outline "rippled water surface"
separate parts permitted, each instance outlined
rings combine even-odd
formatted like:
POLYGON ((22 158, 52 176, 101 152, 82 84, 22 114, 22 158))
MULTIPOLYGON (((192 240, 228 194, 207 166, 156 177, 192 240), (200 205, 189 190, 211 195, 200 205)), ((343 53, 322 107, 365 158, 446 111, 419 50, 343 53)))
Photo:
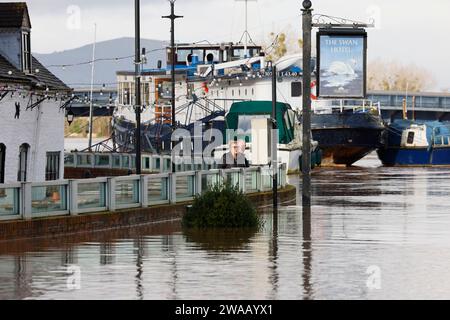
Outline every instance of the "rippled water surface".
MULTIPOLYGON (((413 168, 380 168, 373 156, 359 163, 360 167, 339 169, 320 169, 313 174, 312 205, 310 209, 302 207, 299 195, 296 206, 283 206, 275 220, 271 212, 263 214, 266 222, 262 231, 230 231, 184 232, 178 222, 52 239, 0 243, 0 299, 333 299, 426 298, 450 299, 450 222, 450 169, 413 168)), ((291 184, 300 185, 298 177, 291 177, 291 184)))

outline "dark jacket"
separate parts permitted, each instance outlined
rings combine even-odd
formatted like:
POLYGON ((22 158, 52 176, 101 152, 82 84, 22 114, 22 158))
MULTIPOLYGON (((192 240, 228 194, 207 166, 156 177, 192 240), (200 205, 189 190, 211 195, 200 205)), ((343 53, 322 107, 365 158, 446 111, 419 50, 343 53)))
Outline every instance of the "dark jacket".
POLYGON ((244 154, 240 153, 238 154, 236 159, 232 157, 234 156, 230 153, 231 152, 224 154, 222 158, 222 162, 219 167, 222 169, 239 168, 245 168, 249 167, 249 161, 246 159, 244 154))

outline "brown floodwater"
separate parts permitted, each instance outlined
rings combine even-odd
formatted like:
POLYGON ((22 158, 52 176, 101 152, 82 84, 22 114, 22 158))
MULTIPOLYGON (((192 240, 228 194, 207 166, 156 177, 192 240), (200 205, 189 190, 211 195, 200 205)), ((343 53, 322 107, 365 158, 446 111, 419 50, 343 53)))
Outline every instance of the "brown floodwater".
MULTIPOLYGON (((296 205, 282 207, 276 217, 268 210, 263 215, 265 223, 261 231, 241 230, 208 231, 204 232, 183 231, 177 222, 66 237, 12 242, 0 242, 0 299, 434 299, 450 299, 450 277, 446 276, 450 268, 450 168, 381 168, 375 157, 371 156, 353 168, 317 169, 312 176, 312 206, 303 208, 299 194, 296 205)), ((300 187, 301 181, 296 177, 290 177, 290 183, 300 187)))

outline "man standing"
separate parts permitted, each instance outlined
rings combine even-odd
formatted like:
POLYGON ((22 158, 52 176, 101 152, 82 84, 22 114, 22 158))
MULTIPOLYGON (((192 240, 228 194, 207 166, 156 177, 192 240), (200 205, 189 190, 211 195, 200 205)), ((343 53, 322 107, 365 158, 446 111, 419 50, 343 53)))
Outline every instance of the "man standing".
POLYGON ((222 156, 222 160, 221 169, 240 168, 244 168, 249 167, 249 163, 244 154, 246 147, 245 141, 236 139, 230 142, 230 151, 222 156))

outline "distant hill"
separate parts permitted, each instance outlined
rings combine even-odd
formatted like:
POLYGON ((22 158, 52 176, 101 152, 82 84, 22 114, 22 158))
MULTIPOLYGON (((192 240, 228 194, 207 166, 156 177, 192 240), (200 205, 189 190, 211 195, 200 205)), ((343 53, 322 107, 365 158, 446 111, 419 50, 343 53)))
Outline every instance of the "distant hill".
MULTIPOLYGON (((33 54, 44 66, 72 64, 89 61, 92 59, 92 44, 73 49, 47 54, 33 54)), ((49 67, 49 70, 71 87, 89 87, 91 79, 91 65, 88 64, 79 66, 70 66, 65 68, 57 67, 49 67)), ((100 42, 96 43, 96 59, 122 57, 134 55, 134 38, 122 38, 100 42)), ((116 83, 116 71, 122 70, 134 70, 133 58, 116 61, 100 61, 96 62, 95 67, 94 83, 99 84, 116 83)), ((150 52, 152 50, 166 48, 166 42, 155 40, 141 39, 141 47, 146 48, 148 61, 144 68, 155 68, 158 60, 162 60, 164 66, 166 62, 165 50, 150 52)))

